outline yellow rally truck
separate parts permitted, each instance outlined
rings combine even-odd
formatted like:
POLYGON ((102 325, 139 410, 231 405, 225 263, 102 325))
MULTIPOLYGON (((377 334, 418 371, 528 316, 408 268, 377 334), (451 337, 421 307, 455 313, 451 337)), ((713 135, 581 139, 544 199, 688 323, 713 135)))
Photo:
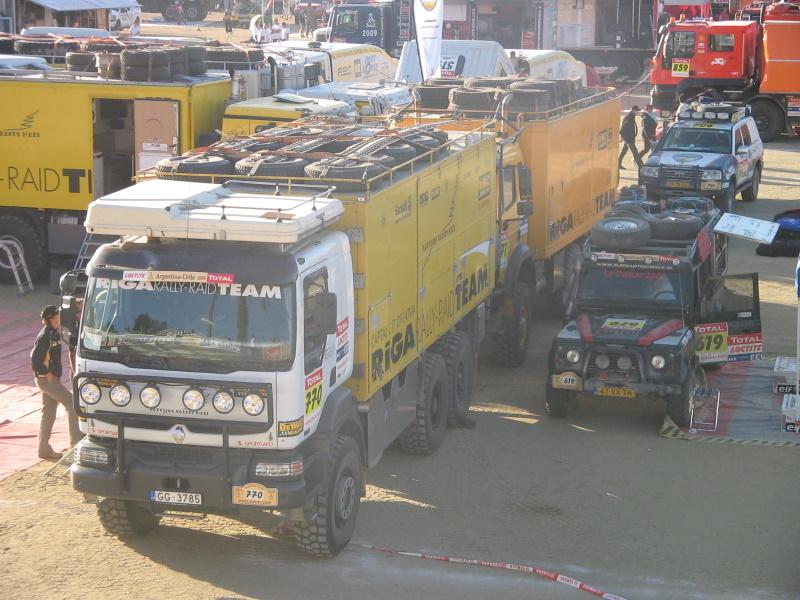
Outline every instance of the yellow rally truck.
MULTIPOLYGON (((41 275, 47 267, 49 254, 76 254, 84 240, 83 217, 91 200, 130 185, 134 172, 151 166, 160 160, 198 146, 220 126, 225 102, 230 96, 230 79, 226 77, 193 77, 190 82, 131 82, 50 71, 12 71, 0 76, 0 238, 11 237, 23 246, 26 261, 33 276, 41 275)), ((11 267, 0 262, 0 279, 11 281, 11 267)))
POLYGON ((497 180, 495 131, 447 131, 434 127, 385 130, 362 126, 327 127, 303 123, 270 130, 240 143, 260 143, 268 152, 249 153, 221 141, 214 154, 200 153, 160 164, 158 176, 95 201, 89 208, 85 226, 89 233, 121 236, 119 241, 101 246, 88 265, 88 283, 77 348, 74 398, 86 437, 77 447, 71 476, 76 490, 99 497, 98 514, 106 530, 121 537, 150 532, 164 515, 275 513, 292 522, 300 548, 315 555, 333 556, 350 541, 365 488, 365 473, 395 439, 407 453, 430 454, 440 446, 448 424, 458 424, 468 411, 477 350, 486 329, 487 303, 496 279, 497 180), (197 172, 213 162, 224 184, 209 182, 214 176, 197 172), (229 166, 235 161, 236 171, 251 176, 247 182, 232 178, 229 166))
MULTIPOLYGON (((521 366, 527 351, 530 322, 534 314, 546 311, 562 316, 567 313, 573 300, 583 245, 592 227, 615 201, 618 182, 617 158, 620 100, 612 90, 588 88, 582 91, 581 98, 545 111, 512 110, 502 102, 488 125, 497 128, 498 200, 498 283, 490 306, 494 314, 489 322, 484 353, 499 365, 521 366), (528 209, 518 210, 520 202, 534 204, 531 217, 524 216, 528 209)), ((442 127, 451 130, 470 130, 483 121, 472 118, 474 111, 442 112, 424 110, 407 117, 401 124, 443 122, 442 127)))

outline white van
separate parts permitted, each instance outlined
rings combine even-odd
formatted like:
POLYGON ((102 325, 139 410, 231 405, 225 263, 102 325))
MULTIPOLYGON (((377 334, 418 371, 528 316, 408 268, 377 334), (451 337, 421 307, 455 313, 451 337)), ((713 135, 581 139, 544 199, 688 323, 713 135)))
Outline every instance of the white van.
POLYGON ((142 18, 142 7, 138 5, 136 6, 126 7, 111 9, 109 12, 109 23, 112 30, 117 30, 128 29, 134 22, 137 17, 142 18))
MULTIPOLYGON (((506 52, 500 44, 493 41, 471 40, 443 40, 441 54, 441 77, 462 78, 484 76, 495 77, 516 75, 515 67, 506 52)), ((396 80, 408 83, 420 83, 422 78, 416 41, 412 40, 404 45, 400 58, 396 76, 396 80)))
POLYGON ((512 49, 507 51, 511 58, 515 62, 518 73, 528 74, 532 77, 542 79, 571 79, 581 76, 581 82, 584 88, 587 84, 586 67, 584 63, 575 59, 572 55, 564 51, 554 50, 512 49))
POLYGON ((337 100, 346 102, 356 110, 362 116, 384 115, 402 107, 407 106, 413 102, 409 86, 377 83, 361 83, 333 82, 297 90, 296 93, 302 96, 311 98, 337 100))

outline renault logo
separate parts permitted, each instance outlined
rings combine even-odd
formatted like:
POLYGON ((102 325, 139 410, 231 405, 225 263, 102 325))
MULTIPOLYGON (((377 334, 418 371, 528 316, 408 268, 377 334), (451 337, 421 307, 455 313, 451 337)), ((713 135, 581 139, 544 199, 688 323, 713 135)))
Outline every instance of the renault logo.
POLYGON ((176 443, 181 444, 183 443, 186 437, 186 430, 183 425, 175 425, 169 430, 172 436, 176 443))

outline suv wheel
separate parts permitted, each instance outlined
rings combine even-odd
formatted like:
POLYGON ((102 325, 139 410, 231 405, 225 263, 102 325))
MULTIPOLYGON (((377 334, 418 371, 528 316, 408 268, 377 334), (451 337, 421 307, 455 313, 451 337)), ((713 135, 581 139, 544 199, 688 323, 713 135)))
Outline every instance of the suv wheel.
POLYGON ((692 419, 694 404, 695 374, 695 370, 694 366, 690 366, 686 379, 683 383, 679 394, 672 394, 667 396, 667 414, 674 422, 679 427, 688 427, 692 419))
POLYGON ((715 200, 715 206, 724 213, 729 212, 733 213, 733 207, 736 195, 736 181, 732 178, 729 183, 728 188, 723 195, 715 200))
POLYGON ((742 191, 742 199, 747 202, 754 202, 757 198, 760 184, 761 172, 761 167, 756 167, 754 171, 751 185, 742 191))
POLYGON ((550 417, 562 418, 567 417, 573 410, 575 406, 575 392, 565 390, 555 389, 548 383, 546 390, 546 409, 550 417))

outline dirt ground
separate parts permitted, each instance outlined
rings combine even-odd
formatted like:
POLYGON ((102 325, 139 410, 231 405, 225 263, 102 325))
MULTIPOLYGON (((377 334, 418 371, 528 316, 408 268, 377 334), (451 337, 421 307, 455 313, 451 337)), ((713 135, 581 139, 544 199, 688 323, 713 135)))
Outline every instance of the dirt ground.
MULTIPOLYGON (((558 322, 538 321, 525 366, 510 372, 481 365, 473 412, 476 428, 450 431, 437 455, 421 459, 391 452, 369 474, 368 496, 362 506, 354 542, 334 561, 311 560, 296 552, 289 541, 269 536, 267 523, 243 524, 217 517, 197 522, 167 520, 158 532, 126 544, 103 533, 91 505, 83 503, 66 478, 44 477, 45 463, 0 482, 0 596, 7 598, 311 598, 473 599, 586 598, 588 594, 534 576, 403 558, 363 549, 358 544, 528 564, 554 570, 626 598, 797 598, 800 547, 797 476, 798 449, 689 442, 660 438, 663 406, 640 402, 584 400, 573 418, 550 420, 543 409, 546 354, 558 322)), ((759 271, 767 355, 791 353, 794 346, 795 302, 792 259, 757 257, 752 243, 732 243, 731 272, 759 271)), ((760 200, 754 204, 737 203, 736 212, 766 218, 783 209, 797 206, 799 139, 769 145, 760 200)), ((18 299, 9 286, 0 286, 0 300, 9 308, 32 311, 54 298, 44 292, 18 299)), ((622 183, 631 182, 635 172, 628 162, 622 183)))

